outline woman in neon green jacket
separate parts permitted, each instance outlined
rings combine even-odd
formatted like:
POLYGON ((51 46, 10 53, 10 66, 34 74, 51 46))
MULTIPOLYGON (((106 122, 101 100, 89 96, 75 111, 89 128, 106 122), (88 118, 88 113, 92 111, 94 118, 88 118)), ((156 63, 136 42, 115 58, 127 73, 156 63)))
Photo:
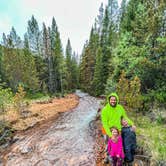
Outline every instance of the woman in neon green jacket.
POLYGON ((102 124, 107 136, 111 137, 112 135, 111 131, 110 133, 110 128, 114 126, 115 127, 117 127, 120 132, 122 127, 121 124, 121 117, 123 117, 127 120, 128 124, 132 126, 133 131, 135 131, 136 127, 135 127, 133 122, 128 118, 124 109, 122 105, 119 104, 119 98, 117 94, 115 93, 110 93, 112 94, 108 95, 107 100, 108 104, 107 102, 106 106, 102 109, 101 114, 101 118, 102 124))

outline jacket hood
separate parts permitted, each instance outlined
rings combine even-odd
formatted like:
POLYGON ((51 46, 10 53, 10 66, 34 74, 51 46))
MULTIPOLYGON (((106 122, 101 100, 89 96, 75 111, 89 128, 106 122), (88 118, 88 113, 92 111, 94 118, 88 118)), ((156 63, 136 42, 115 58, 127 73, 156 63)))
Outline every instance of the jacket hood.
POLYGON ((109 100, 111 96, 112 96, 116 97, 117 103, 118 105, 119 103, 119 97, 118 96, 115 92, 110 94, 107 96, 107 100, 108 104, 110 101, 109 100))

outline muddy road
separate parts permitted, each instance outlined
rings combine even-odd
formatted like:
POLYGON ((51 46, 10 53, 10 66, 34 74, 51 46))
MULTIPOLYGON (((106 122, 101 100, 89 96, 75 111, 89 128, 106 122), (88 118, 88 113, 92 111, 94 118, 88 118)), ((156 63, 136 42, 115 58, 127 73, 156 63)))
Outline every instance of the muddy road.
POLYGON ((3 161, 0 165, 11 166, 92 166, 96 165, 95 160, 94 148, 95 142, 93 137, 90 132, 89 123, 95 118, 100 101, 97 99, 92 97, 87 94, 77 91, 76 94, 80 97, 79 104, 76 108, 68 112, 62 113, 60 115, 57 119, 51 121, 40 126, 27 131, 27 132, 21 134, 17 134, 15 137, 17 140, 6 152, 2 157, 3 161))

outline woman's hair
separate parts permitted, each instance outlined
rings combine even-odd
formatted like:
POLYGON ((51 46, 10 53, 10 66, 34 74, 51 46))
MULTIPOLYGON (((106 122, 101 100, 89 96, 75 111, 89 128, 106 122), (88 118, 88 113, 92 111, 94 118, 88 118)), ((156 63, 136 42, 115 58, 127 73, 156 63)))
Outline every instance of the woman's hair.
POLYGON ((117 127, 113 126, 114 127, 110 127, 112 128, 110 129, 112 133, 113 128, 114 129, 117 130, 118 135, 119 133, 119 131, 117 127))

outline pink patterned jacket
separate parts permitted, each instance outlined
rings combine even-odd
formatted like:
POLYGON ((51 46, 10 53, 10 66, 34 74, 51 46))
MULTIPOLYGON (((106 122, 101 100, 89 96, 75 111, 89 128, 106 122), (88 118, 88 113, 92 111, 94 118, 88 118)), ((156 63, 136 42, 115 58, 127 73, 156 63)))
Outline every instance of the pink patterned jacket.
POLYGON ((108 146, 107 149, 108 147, 108 152, 111 157, 119 155, 121 157, 119 158, 124 158, 124 155, 122 141, 122 137, 120 136, 119 135, 118 140, 117 142, 112 142, 114 141, 110 138, 108 141, 108 146))

